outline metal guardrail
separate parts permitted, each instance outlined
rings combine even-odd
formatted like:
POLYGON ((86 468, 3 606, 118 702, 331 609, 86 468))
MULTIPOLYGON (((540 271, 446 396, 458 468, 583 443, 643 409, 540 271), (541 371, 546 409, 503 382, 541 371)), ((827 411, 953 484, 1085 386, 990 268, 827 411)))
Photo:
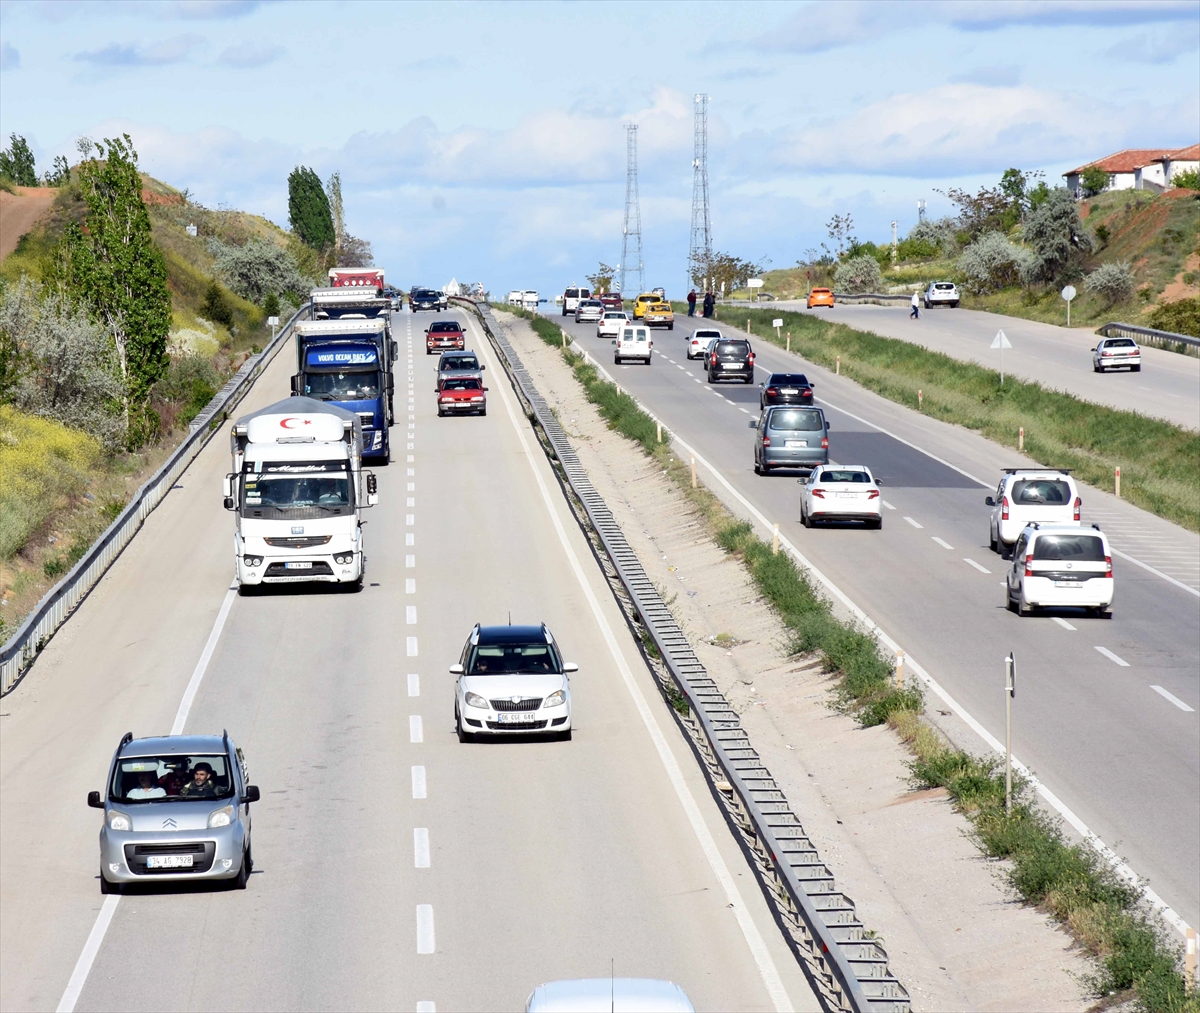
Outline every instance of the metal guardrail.
POLYGON ((851 899, 838 889, 831 869, 824 863, 778 785, 753 748, 737 714, 706 671, 600 495, 595 490, 565 434, 487 305, 461 300, 479 314, 512 379, 546 437, 568 484, 578 499, 673 680, 685 696, 726 781, 715 789, 737 796, 774 874, 774 882, 763 881, 766 893, 797 926, 797 935, 807 935, 805 959, 824 966, 823 995, 840 1007, 858 1013, 909 1013, 909 994, 889 969, 886 949, 867 934, 851 899))
POLYGON ((1183 345, 1195 349, 1200 349, 1200 338, 1121 322, 1107 322, 1097 329, 1097 333, 1104 337, 1123 337, 1140 338, 1157 343, 1183 345))
POLYGON ((165 497, 177 479, 195 459, 220 422, 240 401, 279 349, 289 339, 294 323, 309 310, 304 307, 297 310, 263 352, 251 356, 190 424, 190 433, 158 470, 145 482, 118 516, 67 574, 45 594, 35 609, 0 650, 0 694, 7 693, 56 631, 95 585, 140 529, 146 518, 165 497))

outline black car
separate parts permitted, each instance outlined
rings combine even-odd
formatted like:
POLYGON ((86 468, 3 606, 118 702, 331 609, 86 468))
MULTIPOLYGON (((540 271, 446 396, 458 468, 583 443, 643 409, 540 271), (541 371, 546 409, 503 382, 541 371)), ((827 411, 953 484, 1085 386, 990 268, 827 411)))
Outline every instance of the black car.
POLYGON ((414 312, 421 310, 437 311, 441 301, 440 293, 427 289, 413 289, 410 293, 409 300, 410 310, 414 312))
POLYGON ((772 373, 764 383, 760 384, 760 408, 777 404, 788 404, 811 405, 813 401, 813 385, 804 374, 788 373, 772 373))
POLYGON ((707 354, 706 368, 708 382, 713 383, 725 379, 739 379, 744 383, 752 383, 754 378, 754 353, 748 340, 740 339, 727 339, 723 338, 715 343, 707 354))

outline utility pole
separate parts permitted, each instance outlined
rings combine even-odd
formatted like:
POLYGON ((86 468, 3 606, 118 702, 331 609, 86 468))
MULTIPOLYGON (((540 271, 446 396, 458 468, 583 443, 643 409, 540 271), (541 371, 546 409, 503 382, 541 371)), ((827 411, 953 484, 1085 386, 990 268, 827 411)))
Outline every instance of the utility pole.
POLYGON ((891 225, 892 232, 891 251, 891 261, 893 266, 897 265, 898 257, 898 249, 897 230, 898 224, 897 220, 892 220, 891 225))
POLYGON ((642 258, 642 246, 640 208, 637 177, 637 124, 626 124, 627 140, 627 181, 620 274, 622 296, 628 299, 627 278, 636 275, 638 295, 644 290, 644 272, 642 258))
POLYGON ((694 100, 694 152, 693 165, 694 175, 687 285, 689 289, 696 283, 694 275, 699 274, 707 285, 712 259, 712 245, 707 162, 707 106, 709 99, 708 94, 696 94, 694 100))

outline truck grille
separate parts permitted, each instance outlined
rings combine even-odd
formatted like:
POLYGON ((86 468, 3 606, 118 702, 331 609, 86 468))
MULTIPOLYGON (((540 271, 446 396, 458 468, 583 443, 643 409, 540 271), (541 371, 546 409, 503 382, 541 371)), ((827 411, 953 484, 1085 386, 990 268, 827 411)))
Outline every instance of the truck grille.
POLYGON ((324 545, 331 541, 331 536, 286 536, 284 537, 268 537, 264 539, 267 544, 274 547, 303 548, 324 545))
POLYGON ((542 698, 525 698, 515 702, 510 699, 494 699, 489 702, 496 711, 534 711, 540 708, 542 702, 542 698))

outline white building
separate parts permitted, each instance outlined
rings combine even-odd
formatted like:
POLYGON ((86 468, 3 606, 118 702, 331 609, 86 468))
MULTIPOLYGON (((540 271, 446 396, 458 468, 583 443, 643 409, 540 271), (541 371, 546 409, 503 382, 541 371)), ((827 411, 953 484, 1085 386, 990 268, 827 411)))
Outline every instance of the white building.
POLYGON ((1159 192, 1169 188, 1172 178, 1180 173, 1196 169, 1200 164, 1200 144, 1178 149, 1126 149, 1064 173, 1067 188, 1078 196, 1082 190, 1081 177, 1083 172, 1094 165, 1110 174, 1106 190, 1138 189, 1159 192))

